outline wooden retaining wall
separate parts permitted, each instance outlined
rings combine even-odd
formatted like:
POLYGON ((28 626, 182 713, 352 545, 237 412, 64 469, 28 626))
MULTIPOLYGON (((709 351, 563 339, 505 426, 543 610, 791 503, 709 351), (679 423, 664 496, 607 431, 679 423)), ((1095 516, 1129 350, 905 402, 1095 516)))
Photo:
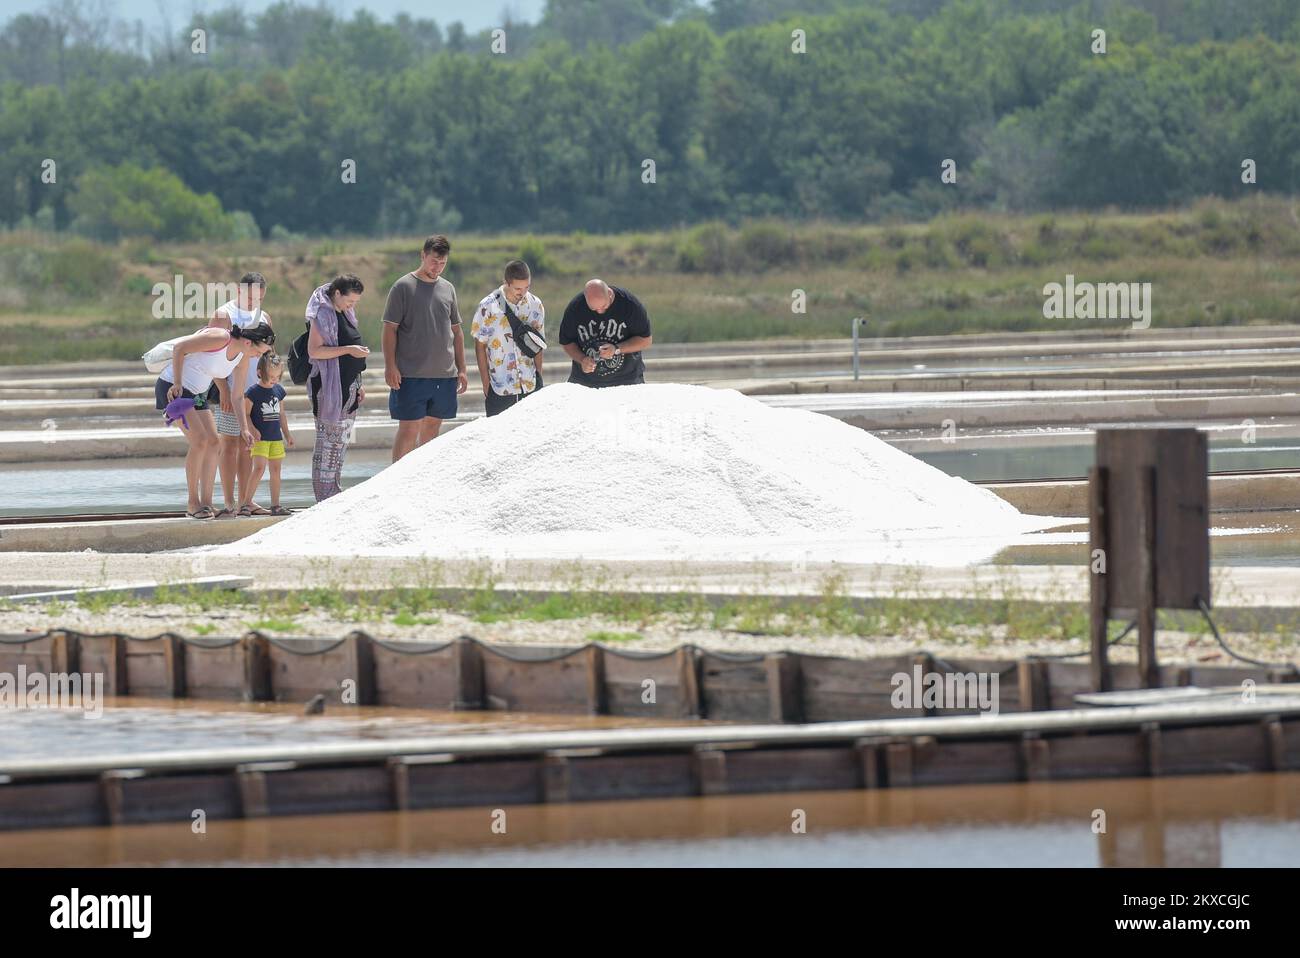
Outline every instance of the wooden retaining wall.
MULTIPOLYGON (((565 648, 491 646, 467 636, 441 643, 379 640, 359 631, 337 639, 271 637, 257 631, 235 638, 188 638, 169 633, 147 638, 62 631, 36 636, 0 636, 0 672, 77 672, 104 673, 106 692, 112 695, 254 701, 305 702, 322 693, 330 705, 372 705, 445 710, 497 710, 773 723, 795 723, 963 714, 977 709, 894 707, 891 700, 896 673, 968 672, 997 674, 999 713, 1072 708, 1075 694, 1091 690, 1087 661, 940 658, 926 653, 858 659, 781 652, 740 655, 683 647, 664 653, 633 652, 595 644, 565 648)), ((1167 666, 1161 670, 1164 685, 1228 686, 1250 679, 1262 685, 1296 680, 1292 672, 1251 667, 1167 666)), ((1115 690, 1139 688, 1136 665, 1112 665, 1115 690)))
POLYGON ((260 746, 235 749, 0 762, 0 830, 190 821, 198 808, 210 819, 696 796, 736 795, 779 791, 872 789, 956 784, 1300 770, 1300 696, 1267 704, 1215 703, 1166 707, 1104 708, 989 717, 899 719, 794 726, 698 725, 681 728, 487 734, 325 745, 260 746))

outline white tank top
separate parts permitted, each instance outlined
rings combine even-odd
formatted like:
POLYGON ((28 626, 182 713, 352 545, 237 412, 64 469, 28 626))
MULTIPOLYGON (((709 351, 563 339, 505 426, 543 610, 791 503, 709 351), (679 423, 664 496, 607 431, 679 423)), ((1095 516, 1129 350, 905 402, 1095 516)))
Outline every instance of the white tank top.
MULTIPOLYGON (((205 394, 215 378, 227 378, 243 358, 242 352, 237 352, 234 360, 226 358, 230 342, 216 351, 188 353, 185 357, 182 372, 182 387, 196 395, 205 394)), ((175 383, 174 365, 169 362, 160 375, 164 381, 175 383)))
MULTIPOLYGON (((255 326, 259 320, 256 312, 239 307, 237 301, 233 300, 220 307, 218 311, 223 312, 229 317, 232 327, 249 328, 255 326)), ((234 382, 229 382, 230 387, 237 397, 242 397, 248 388, 258 383, 257 370, 257 364, 255 360, 250 359, 247 375, 247 379, 242 388, 236 388, 234 382)))

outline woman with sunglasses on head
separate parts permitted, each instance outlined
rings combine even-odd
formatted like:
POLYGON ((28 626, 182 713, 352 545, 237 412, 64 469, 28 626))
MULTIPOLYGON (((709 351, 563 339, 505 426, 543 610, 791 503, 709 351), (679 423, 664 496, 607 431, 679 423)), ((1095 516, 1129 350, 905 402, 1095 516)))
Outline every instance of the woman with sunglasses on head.
MULTIPOLYGON (((156 408, 165 411, 174 400, 182 399, 193 400, 194 412, 178 422, 189 445, 185 466, 188 492, 187 515, 198 520, 215 518, 212 502, 219 446, 218 434, 207 404, 208 393, 216 379, 234 375, 236 383, 245 380, 250 360, 252 364, 275 343, 274 332, 269 324, 262 322, 252 327, 226 329, 207 327, 174 343, 171 360, 162 371, 155 385, 156 408)), ((235 406, 242 442, 251 447, 253 440, 244 407, 241 403, 235 406)))

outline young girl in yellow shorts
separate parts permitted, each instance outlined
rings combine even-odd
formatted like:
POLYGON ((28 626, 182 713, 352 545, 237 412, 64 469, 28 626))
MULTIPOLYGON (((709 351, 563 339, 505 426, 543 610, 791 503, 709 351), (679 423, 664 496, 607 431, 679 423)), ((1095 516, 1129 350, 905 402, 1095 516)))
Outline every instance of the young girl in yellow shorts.
POLYGON ((255 442, 251 448, 252 470, 247 490, 243 496, 239 511, 241 518, 253 515, 251 504, 262 476, 269 464, 272 515, 285 516, 290 511, 280 505, 281 469, 286 447, 293 448, 294 442, 286 418, 282 418, 281 403, 287 393, 279 383, 283 370, 283 360, 277 355, 268 352, 259 359, 257 368, 258 382, 246 390, 243 400, 255 442))

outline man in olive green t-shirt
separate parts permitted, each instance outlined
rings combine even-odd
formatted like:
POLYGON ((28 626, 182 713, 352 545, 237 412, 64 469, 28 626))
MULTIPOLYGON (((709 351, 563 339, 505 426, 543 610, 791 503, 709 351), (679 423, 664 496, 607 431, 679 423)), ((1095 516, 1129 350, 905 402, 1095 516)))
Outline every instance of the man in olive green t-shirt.
POLYGON ((393 462, 437 436, 443 421, 457 416, 457 396, 466 392, 468 385, 462 328, 454 286, 441 276, 448 260, 450 245, 446 236, 434 235, 424 243, 420 269, 401 277, 390 289, 383 314, 383 348, 386 381, 390 389, 389 400, 390 416, 399 423, 392 451, 393 462))

